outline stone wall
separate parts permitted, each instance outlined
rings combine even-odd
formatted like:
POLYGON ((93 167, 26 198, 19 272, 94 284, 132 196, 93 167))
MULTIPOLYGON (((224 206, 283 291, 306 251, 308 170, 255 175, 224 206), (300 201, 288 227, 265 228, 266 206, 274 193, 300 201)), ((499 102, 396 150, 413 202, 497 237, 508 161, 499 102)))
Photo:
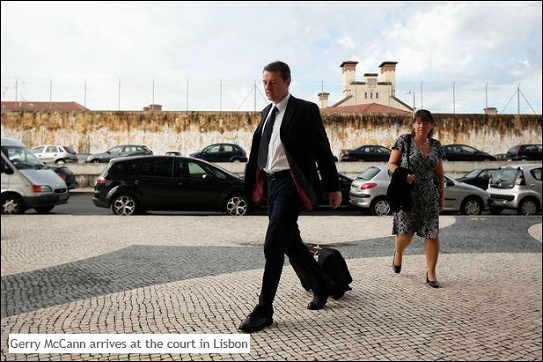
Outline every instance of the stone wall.
MULTIPOLYGON (((113 146, 124 143, 145 144, 157 154, 163 154, 168 151, 180 151, 184 156, 216 142, 236 142, 249 151, 252 134, 260 119, 259 112, 121 112, 90 111, 86 112, 48 112, 14 111, 2 113, 2 135, 22 140, 27 146, 32 147, 42 144, 61 144, 73 146, 80 153, 102 152, 113 146)), ((509 147, 521 143, 541 143, 542 125, 542 115, 533 115, 435 114, 435 137, 444 144, 453 143, 467 144, 492 154, 505 153, 509 147)), ((382 115, 338 114, 323 114, 323 119, 329 136, 333 152, 337 155, 341 149, 356 147, 363 144, 380 144, 390 147, 399 134, 408 132, 411 117, 382 115)))

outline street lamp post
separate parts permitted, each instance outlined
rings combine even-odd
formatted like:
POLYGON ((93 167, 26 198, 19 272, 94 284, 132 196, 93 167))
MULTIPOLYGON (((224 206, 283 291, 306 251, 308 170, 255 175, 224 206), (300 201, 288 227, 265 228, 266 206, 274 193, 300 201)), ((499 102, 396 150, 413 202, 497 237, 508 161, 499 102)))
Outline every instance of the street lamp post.
POLYGON ((417 94, 413 91, 409 90, 406 94, 412 94, 413 102, 413 104, 412 109, 414 113, 416 109, 415 104, 415 94, 417 94))

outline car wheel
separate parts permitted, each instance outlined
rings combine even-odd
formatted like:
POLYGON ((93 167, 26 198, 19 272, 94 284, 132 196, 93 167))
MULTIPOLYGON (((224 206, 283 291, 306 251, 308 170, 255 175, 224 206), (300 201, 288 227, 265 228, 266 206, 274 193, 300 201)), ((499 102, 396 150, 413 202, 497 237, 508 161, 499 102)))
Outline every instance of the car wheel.
POLYGON ((536 199, 531 198, 522 199, 517 209, 517 213, 520 215, 534 215, 539 211, 538 208, 538 204, 536 199))
POLYGON ((461 205, 460 210, 461 214, 466 215, 481 215, 483 211, 484 206, 482 201, 478 199, 471 197, 467 197, 469 198, 464 199, 461 205))
POLYGON ((235 216, 242 216, 247 214, 248 212, 248 204, 244 198, 240 196, 233 196, 227 199, 225 210, 227 214, 235 216))
POLYGON ((45 214, 50 212, 54 207, 55 206, 49 206, 45 207, 39 207, 33 208, 40 214, 45 214))
POLYGON ((390 214, 391 210, 390 205, 387 199, 383 197, 379 198, 377 198, 371 203, 370 210, 371 215, 378 216, 385 216, 390 214))
POLYGON ((133 215, 138 213, 138 203, 137 199, 133 196, 129 194, 119 194, 112 199, 111 207, 113 214, 126 216, 133 215))
POLYGON ((2 195, 1 199, 2 205, 2 214, 23 214, 25 210, 24 202, 18 195, 12 194, 2 195))

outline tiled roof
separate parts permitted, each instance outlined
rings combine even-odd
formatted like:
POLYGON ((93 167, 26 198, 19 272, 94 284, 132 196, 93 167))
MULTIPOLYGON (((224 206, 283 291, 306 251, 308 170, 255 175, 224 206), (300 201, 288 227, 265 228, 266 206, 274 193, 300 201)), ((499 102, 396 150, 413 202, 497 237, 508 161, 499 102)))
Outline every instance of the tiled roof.
POLYGON ((18 102, 2 101, 1 103, 2 111, 88 111, 88 109, 81 105, 76 102, 18 102))
POLYGON ((360 113, 371 114, 375 113, 382 114, 407 115, 410 115, 412 112, 374 103, 368 103, 370 104, 365 104, 345 106, 335 106, 322 109, 320 110, 324 113, 360 113))

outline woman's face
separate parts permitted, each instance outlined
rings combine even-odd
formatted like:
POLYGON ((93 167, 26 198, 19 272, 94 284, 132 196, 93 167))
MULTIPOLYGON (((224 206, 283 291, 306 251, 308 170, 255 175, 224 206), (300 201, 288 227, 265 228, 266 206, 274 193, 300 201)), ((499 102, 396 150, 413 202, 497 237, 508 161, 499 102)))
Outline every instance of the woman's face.
POLYGON ((431 122, 424 121, 420 118, 418 117, 414 120, 413 124, 413 128, 416 136, 418 136, 421 138, 427 138, 430 131, 432 130, 433 126, 431 122))

